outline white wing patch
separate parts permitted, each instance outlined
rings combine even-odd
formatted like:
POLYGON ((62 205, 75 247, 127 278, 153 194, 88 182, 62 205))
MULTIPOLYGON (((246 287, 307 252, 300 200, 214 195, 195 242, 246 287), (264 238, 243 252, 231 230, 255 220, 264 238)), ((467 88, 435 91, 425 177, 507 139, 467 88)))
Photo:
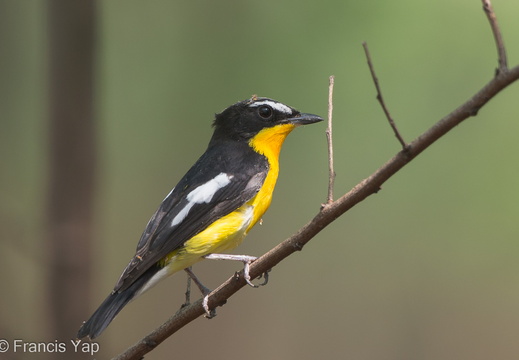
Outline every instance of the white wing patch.
POLYGON ((229 184, 232 177, 224 173, 221 173, 214 178, 199 186, 195 189, 190 192, 187 196, 188 203, 186 205, 173 219, 170 226, 176 226, 185 219, 188 214, 190 210, 195 204, 208 203, 211 201, 216 192, 229 184))
POLYGON ((281 103, 275 101, 269 100, 264 100, 262 101, 258 101, 253 103, 248 107, 258 107, 262 105, 267 105, 278 111, 289 115, 292 114, 292 109, 289 107, 281 103))

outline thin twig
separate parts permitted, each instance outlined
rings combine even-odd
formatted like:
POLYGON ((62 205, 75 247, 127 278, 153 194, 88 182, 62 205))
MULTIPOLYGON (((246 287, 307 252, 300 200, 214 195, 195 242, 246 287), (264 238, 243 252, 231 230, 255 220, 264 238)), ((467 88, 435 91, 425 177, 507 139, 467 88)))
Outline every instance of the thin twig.
POLYGON ((507 58, 506 51, 500 29, 498 23, 497 18, 494 11, 490 0, 482 0, 483 5, 483 9, 489 21, 492 31, 496 45, 498 56, 498 67, 496 70, 496 76, 497 76, 508 71, 507 58))
POLYGON ((378 79, 376 75, 369 51, 367 43, 363 41, 363 46, 372 78, 377 92, 377 99, 379 102, 392 129, 393 129, 394 133, 401 145, 404 150, 407 148, 407 144, 404 140, 399 131, 384 101, 378 79))
POLYGON ((328 145, 328 154, 329 174, 328 193, 327 200, 327 204, 333 203, 333 196, 335 176, 336 176, 334 169, 333 156, 332 116, 333 116, 333 101, 334 79, 334 75, 330 75, 329 80, 328 105, 328 124, 326 132, 327 141, 328 145))

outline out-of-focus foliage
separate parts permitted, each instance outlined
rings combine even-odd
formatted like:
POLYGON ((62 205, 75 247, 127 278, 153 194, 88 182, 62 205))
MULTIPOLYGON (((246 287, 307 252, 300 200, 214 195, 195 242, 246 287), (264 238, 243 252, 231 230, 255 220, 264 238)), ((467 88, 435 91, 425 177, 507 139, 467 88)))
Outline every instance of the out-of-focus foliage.
MULTIPOLYGON (((303 111, 326 115, 328 75, 336 75, 334 129, 337 195, 344 193, 400 149, 378 105, 361 44, 368 42, 387 102, 406 140, 411 140, 463 102, 490 79, 497 64, 494 42, 479 1, 354 1, 332 0, 306 1, 167 1, 99 0, 96 107, 99 127, 100 176, 98 180, 95 296, 91 300, 93 310, 108 293, 131 256, 146 221, 169 190, 204 150, 210 136, 213 113, 254 94, 275 98, 303 111)), ((517 357, 519 324, 519 197, 518 184, 519 85, 513 85, 390 180, 381 191, 335 222, 303 250, 274 269, 268 287, 241 291, 211 321, 200 319, 161 345, 147 359, 210 357, 216 359, 242 358, 246 350, 248 359, 305 359, 328 358, 377 359, 502 359, 517 357)), ((42 245, 46 175, 47 95, 46 64, 47 46, 45 2, 11 0, 0 3, 0 152, 1 279, 0 338, 38 341, 45 337, 45 263, 42 245)), ((238 252, 259 255, 296 230, 317 212, 326 195, 327 176, 325 124, 298 129, 286 141, 281 160, 281 173, 272 206, 259 227, 253 230, 238 252)), ((103 359, 124 349, 164 321, 183 301, 185 276, 179 273, 124 309, 99 340, 103 359)), ((519 2, 495 0, 494 5, 503 31, 511 65, 519 63, 519 2)), ((206 261, 194 269, 212 288, 230 276, 240 265, 206 261)))

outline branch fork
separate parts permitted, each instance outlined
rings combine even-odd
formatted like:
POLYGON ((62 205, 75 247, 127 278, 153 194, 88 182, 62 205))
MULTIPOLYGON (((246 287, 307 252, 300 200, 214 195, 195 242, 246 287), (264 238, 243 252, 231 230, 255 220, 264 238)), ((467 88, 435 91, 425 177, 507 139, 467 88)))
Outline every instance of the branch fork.
MULTIPOLYGON (((377 192, 385 182, 428 147, 464 120, 475 115, 487 102, 512 83, 519 80, 519 65, 509 69, 507 63, 505 47, 490 0, 482 0, 483 8, 488 19, 495 39, 498 56, 498 66, 495 77, 463 104, 440 120, 416 139, 408 143, 403 138, 397 128, 384 102, 368 49, 367 44, 363 44, 369 66, 377 92, 377 98, 403 150, 398 152, 375 172, 337 200, 333 200, 333 183, 334 177, 331 120, 333 85, 333 77, 330 78, 329 95, 329 120, 327 134, 329 154, 329 182, 327 203, 322 206, 316 216, 294 234, 260 257, 250 265, 250 277, 255 278, 266 272, 290 255, 299 250, 323 229, 344 213, 369 196, 377 192)), ((140 359, 163 341, 203 314, 202 298, 195 302, 182 308, 162 325, 114 359, 119 360, 140 359)), ((232 276, 211 293, 208 304, 213 307, 222 305, 234 294, 246 285, 245 278, 232 276)))

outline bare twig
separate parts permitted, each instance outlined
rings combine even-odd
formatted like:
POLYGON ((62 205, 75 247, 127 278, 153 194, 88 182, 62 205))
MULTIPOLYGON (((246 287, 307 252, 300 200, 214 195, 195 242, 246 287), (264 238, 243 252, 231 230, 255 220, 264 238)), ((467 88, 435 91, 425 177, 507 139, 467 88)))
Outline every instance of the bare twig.
POLYGON ((327 204, 333 203, 333 194, 335 177, 336 175, 334 170, 333 155, 332 125, 333 105, 334 76, 333 75, 329 77, 328 107, 328 124, 326 132, 327 141, 328 145, 328 154, 329 174, 328 193, 327 200, 327 204))
POLYGON ((482 0, 483 5, 483 9, 489 21, 492 31, 496 45, 498 56, 498 67, 496 70, 496 76, 497 76, 508 71, 507 58, 506 51, 500 29, 498 23, 497 18, 494 11, 490 0, 482 0))
POLYGON ((404 150, 406 149, 407 145, 400 133, 384 101, 378 79, 376 75, 369 51, 368 46, 364 41, 363 46, 369 67, 377 93, 377 99, 379 102, 394 133, 401 145, 404 150))

